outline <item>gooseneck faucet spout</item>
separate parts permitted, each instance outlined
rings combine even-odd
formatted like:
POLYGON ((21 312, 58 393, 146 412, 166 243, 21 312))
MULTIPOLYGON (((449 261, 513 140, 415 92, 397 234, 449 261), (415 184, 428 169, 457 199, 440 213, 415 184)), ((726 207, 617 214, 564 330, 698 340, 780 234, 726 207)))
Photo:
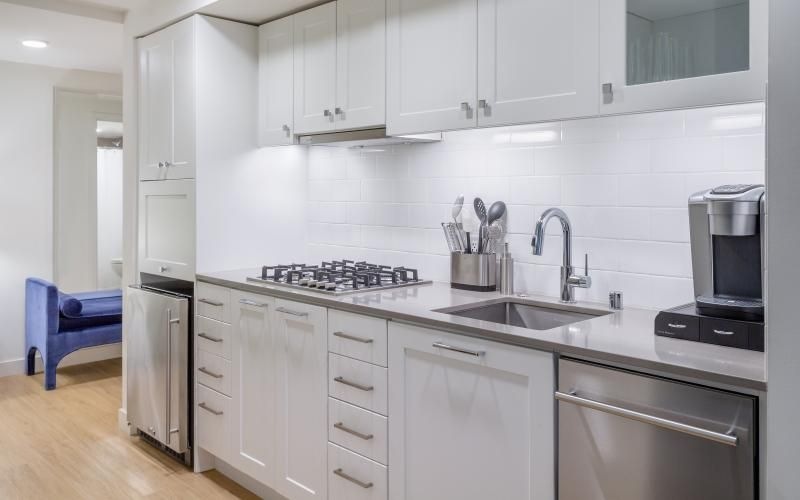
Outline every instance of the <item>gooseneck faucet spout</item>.
POLYGON ((533 254, 538 256, 542 255, 546 227, 551 218, 557 218, 561 224, 563 236, 563 249, 561 273, 561 302, 574 303, 574 287, 589 288, 592 280, 588 275, 588 254, 585 263, 585 276, 574 275, 572 264, 572 244, 571 239, 572 231, 571 224, 568 217, 564 211, 558 208, 549 208, 542 213, 536 224, 531 244, 533 250, 533 254))

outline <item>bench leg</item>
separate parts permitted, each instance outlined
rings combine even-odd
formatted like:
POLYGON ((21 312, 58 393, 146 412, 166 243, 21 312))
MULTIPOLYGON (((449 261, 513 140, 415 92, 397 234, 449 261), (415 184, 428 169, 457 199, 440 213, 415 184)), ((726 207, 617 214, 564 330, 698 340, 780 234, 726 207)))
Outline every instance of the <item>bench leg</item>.
POLYGON ((53 360, 45 363, 44 369, 45 377, 44 385, 46 390, 52 390, 56 388, 56 373, 57 361, 53 360))
POLYGON ((35 347, 31 347, 28 351, 26 358, 26 375, 30 376, 35 374, 35 361, 37 349, 35 347))

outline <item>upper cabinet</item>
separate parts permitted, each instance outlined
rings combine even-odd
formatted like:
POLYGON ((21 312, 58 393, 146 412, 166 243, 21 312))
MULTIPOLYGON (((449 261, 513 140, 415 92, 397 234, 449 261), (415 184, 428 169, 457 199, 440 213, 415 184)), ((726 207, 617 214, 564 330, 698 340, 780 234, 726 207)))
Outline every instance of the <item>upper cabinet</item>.
POLYGON ((604 0, 600 14, 600 81, 598 87, 601 114, 654 110, 760 100, 764 99, 767 64, 767 0, 706 0, 689 2, 676 0, 604 0))
POLYGON ((499 125, 594 115, 598 112, 596 83, 598 67, 598 53, 595 49, 598 33, 598 0, 478 0, 478 34, 477 115, 478 125, 499 125))
POLYGON ((341 0, 322 5, 294 15, 294 125, 296 134, 304 134, 380 126, 385 122, 385 3, 381 0, 341 0))
POLYGON ((139 204, 138 268, 140 272, 186 280, 193 281, 195 272, 195 180, 173 180, 161 182, 141 182, 139 188, 139 204))
POLYGON ((259 142, 261 146, 292 144, 293 118, 293 26, 294 15, 262 25, 259 29, 259 142))
POLYGON ((387 132, 391 134, 416 133, 476 127, 477 123, 475 109, 476 105, 477 37, 477 0, 387 0, 387 35, 386 84, 387 132))
POLYGON ((336 2, 331 2, 299 13, 294 16, 294 124, 296 134, 334 130, 334 113, 336 106, 336 2))
POLYGON ((192 178, 195 174, 195 56, 194 18, 189 18, 139 40, 139 166, 140 180, 150 180, 192 178))

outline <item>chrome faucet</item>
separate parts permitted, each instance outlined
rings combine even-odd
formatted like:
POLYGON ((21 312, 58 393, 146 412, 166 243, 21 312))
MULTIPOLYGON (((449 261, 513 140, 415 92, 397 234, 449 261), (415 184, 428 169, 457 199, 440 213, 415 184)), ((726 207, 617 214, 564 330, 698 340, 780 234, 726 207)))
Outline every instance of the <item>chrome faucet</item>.
POLYGON ((571 225, 568 217, 564 211, 558 208, 550 208, 542 213, 536 224, 532 241, 533 254, 538 256, 542 255, 546 225, 552 217, 558 218, 561 224, 563 233, 563 259, 561 269, 561 302, 568 303, 576 303, 573 288, 591 288, 591 279, 588 275, 588 253, 585 257, 585 276, 573 275, 572 258, 571 225))

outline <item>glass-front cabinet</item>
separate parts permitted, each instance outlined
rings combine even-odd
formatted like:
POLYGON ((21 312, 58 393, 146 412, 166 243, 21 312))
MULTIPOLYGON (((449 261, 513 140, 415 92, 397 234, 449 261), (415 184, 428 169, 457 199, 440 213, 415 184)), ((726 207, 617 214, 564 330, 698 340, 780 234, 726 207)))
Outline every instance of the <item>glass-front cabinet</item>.
POLYGON ((751 101, 764 99, 767 61, 767 0, 603 0, 600 9, 600 113, 604 114, 751 101))

